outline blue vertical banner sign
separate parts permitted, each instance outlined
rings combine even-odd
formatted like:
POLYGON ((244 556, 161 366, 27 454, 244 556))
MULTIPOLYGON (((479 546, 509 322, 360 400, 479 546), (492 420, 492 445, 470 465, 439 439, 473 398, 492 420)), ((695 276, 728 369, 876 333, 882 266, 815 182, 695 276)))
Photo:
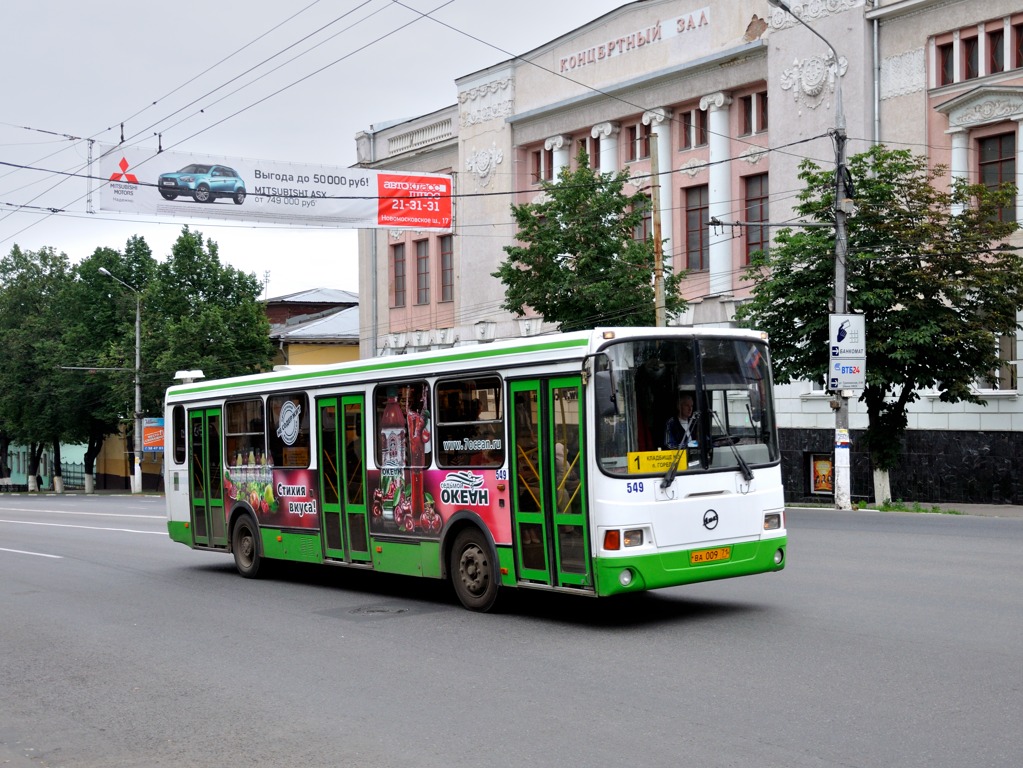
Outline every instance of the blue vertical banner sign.
POLYGON ((830 314, 829 319, 829 353, 828 388, 833 391, 848 389, 864 389, 866 382, 866 356, 865 319, 863 315, 853 314, 830 314))

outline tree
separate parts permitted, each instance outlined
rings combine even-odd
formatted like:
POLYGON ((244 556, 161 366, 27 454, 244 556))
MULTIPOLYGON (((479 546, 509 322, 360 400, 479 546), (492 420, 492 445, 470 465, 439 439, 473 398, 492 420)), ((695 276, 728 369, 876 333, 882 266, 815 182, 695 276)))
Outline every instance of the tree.
POLYGON ((274 353, 263 303, 259 299, 263 286, 253 273, 246 273, 221 263, 217 243, 204 240, 202 233, 192 231, 186 226, 172 248, 172 252, 167 260, 157 265, 153 282, 147 289, 144 299, 150 319, 143 347, 144 358, 152 362, 147 368, 145 382, 147 391, 162 398, 163 392, 173 381, 174 373, 179 370, 201 369, 207 379, 246 374, 268 369, 274 353))
MULTIPOLYGON (((59 335, 65 310, 62 299, 72 276, 67 255, 46 247, 36 251, 22 251, 16 244, 5 258, 0 259, 0 346, 8 362, 0 368, 0 424, 5 438, 28 446, 28 489, 37 490, 36 477, 44 447, 62 438, 68 429, 66 414, 59 405, 67 390, 67 379, 60 366, 62 346, 59 335)), ((6 444, 0 460, 7 463, 6 444)))
MULTIPOLYGON (((75 268, 75 280, 68 290, 64 305, 75 310, 67 312, 63 325, 64 357, 67 366, 75 369, 70 374, 73 384, 64 404, 72 431, 67 441, 85 444, 84 467, 86 491, 91 493, 95 462, 106 438, 117 432, 121 424, 128 424, 133 431, 136 294, 98 271, 102 267, 127 284, 144 293, 155 272, 156 262, 143 238, 135 235, 127 241, 124 253, 107 247, 98 248, 75 268)), ((143 411, 160 413, 162 396, 159 381, 147 382, 145 375, 147 357, 142 356, 144 392, 143 411)), ((148 326, 148 313, 143 306, 143 332, 148 326)), ((135 442, 129 439, 129 451, 135 442)))
MULTIPOLYGON (((850 159, 848 165, 856 185, 855 214, 848 218, 848 255, 846 267, 849 311, 866 315, 867 382, 860 398, 866 405, 869 425, 864 438, 875 470, 875 484, 887 489, 887 472, 897 466, 907 422, 907 407, 919 398, 919 389, 936 389, 943 402, 986 403, 971 384, 999 366, 995 335, 1015 333, 1017 312, 1023 305, 1023 263, 1017 250, 1004 242, 1017 226, 1001 214, 1013 206, 1013 187, 992 190, 958 180, 949 188, 944 167, 929 168, 925 157, 877 146, 850 159)), ((834 229, 780 230, 770 253, 755 256, 745 278, 754 282, 752 301, 739 309, 739 320, 770 333, 773 363, 779 377, 822 381, 827 370, 828 304, 834 290, 834 229)), ((818 222, 832 223, 835 198, 834 174, 804 160, 799 177, 806 183, 799 197, 798 214, 818 222)))
MULTIPOLYGON (((505 246, 508 257, 492 275, 503 282, 506 290, 503 308, 521 317, 530 307, 562 330, 588 329, 601 324, 634 326, 655 324, 653 273, 656 259, 653 240, 637 240, 635 234, 650 207, 650 200, 643 192, 625 193, 629 173, 602 174, 590 168, 586 152, 580 152, 574 172, 563 167, 556 183, 541 181, 541 200, 511 207, 518 229, 517 240, 525 245, 505 246)), ((686 308, 678 289, 683 273, 673 273, 668 265, 664 268, 665 312, 678 313, 686 308)))

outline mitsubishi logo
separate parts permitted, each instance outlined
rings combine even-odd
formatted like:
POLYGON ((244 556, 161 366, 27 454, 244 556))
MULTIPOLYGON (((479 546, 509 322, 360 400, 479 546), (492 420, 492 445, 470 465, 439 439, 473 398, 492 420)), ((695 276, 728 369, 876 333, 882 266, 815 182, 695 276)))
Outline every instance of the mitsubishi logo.
POLYGON ((121 171, 120 173, 113 173, 110 178, 111 181, 123 181, 128 183, 137 184, 139 183, 137 177, 133 174, 128 172, 129 164, 126 158, 122 157, 118 165, 121 171))
POLYGON ((709 509, 704 513, 703 520, 703 524, 706 529, 711 530, 715 529, 717 527, 719 520, 718 514, 714 509, 709 509))

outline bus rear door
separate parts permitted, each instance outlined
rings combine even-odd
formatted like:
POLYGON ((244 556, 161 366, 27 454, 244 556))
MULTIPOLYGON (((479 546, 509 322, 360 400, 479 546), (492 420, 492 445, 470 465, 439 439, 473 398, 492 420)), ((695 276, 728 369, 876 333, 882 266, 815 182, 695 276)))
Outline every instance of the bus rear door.
POLYGON ((511 395, 512 453, 510 460, 518 574, 520 580, 560 587, 587 588, 592 586, 586 501, 586 481, 582 450, 585 438, 580 376, 520 381, 510 383, 511 395))
POLYGON ((191 507, 191 524, 194 546, 227 548, 227 539, 223 492, 223 469, 221 439, 221 408, 189 410, 190 458, 189 476, 191 507))

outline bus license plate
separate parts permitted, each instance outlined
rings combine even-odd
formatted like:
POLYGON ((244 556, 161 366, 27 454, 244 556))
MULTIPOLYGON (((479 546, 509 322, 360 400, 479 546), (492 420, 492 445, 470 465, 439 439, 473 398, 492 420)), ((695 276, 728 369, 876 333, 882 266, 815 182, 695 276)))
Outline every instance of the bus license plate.
POLYGON ((731 547, 721 547, 709 549, 692 551, 690 554, 690 564, 695 565, 727 560, 730 559, 731 547))

